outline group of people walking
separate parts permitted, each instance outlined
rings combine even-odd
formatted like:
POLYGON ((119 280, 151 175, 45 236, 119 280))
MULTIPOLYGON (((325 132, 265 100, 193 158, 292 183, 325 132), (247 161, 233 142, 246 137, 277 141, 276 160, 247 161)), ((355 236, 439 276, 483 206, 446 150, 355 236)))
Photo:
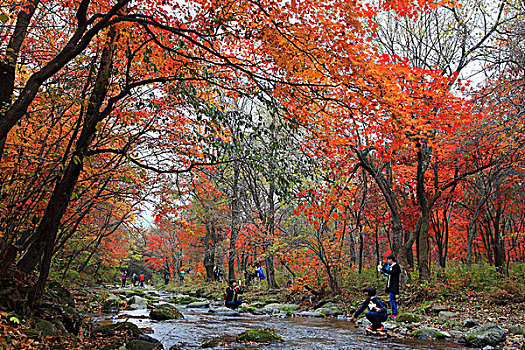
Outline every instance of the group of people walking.
MULTIPOLYGON (((139 288, 140 287, 145 287, 145 280, 146 280, 144 272, 143 272, 139 275, 138 275, 135 273, 133 273, 132 278, 133 286, 136 287, 138 283, 139 288)), ((126 287, 127 275, 127 271, 124 271, 122 275, 122 287, 126 287)))

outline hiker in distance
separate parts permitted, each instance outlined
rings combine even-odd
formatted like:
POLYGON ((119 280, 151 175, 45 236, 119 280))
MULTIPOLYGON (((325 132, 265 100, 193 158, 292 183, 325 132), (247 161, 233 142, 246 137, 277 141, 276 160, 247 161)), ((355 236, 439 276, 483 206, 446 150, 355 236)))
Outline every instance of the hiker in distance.
POLYGON ((368 330, 375 332, 383 332, 384 330, 382 323, 387 320, 387 310, 385 304, 376 296, 376 292, 375 288, 371 287, 365 287, 363 291, 365 299, 359 309, 351 316, 349 321, 354 324, 358 316, 368 308, 370 311, 365 314, 366 318, 372 323, 372 326, 368 327, 368 330))
POLYGON ((388 275, 387 285, 385 290, 389 295, 389 301, 391 305, 392 312, 390 316, 391 320, 395 320, 398 314, 397 302, 396 297, 399 293, 400 281, 401 267, 396 263, 396 259, 394 255, 391 254, 387 256, 387 263, 378 265, 378 271, 384 274, 388 275), (387 264, 390 265, 388 269, 386 268, 387 264))

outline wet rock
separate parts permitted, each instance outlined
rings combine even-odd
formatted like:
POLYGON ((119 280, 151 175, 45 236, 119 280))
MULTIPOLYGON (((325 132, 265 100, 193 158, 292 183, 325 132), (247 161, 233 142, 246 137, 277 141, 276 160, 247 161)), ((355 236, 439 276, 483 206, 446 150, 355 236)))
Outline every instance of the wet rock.
POLYGON ((210 307, 210 303, 208 302, 199 301, 197 302, 193 302, 186 305, 187 308, 208 308, 210 307))
POLYGON ((500 327, 493 323, 488 323, 474 328, 465 333, 464 338, 468 346, 483 347, 488 345, 493 346, 505 341, 506 337, 505 333, 500 327))
POLYGON ((447 320, 456 318, 458 315, 458 313, 456 312, 444 311, 440 311, 438 317, 441 320, 447 320))
POLYGON ((126 295, 127 297, 138 296, 145 298, 148 295, 141 289, 134 289, 130 291, 126 291, 126 295))
POLYGON ((102 305, 102 311, 105 312, 117 312, 119 311, 120 299, 116 296, 114 294, 110 294, 107 298, 103 300, 102 305))
POLYGON ((237 336, 236 340, 239 342, 249 342, 266 343, 274 341, 282 342, 283 341, 282 337, 278 334, 272 329, 258 329, 254 330, 249 330, 244 332, 237 336))
POLYGON ((180 311, 175 308, 170 306, 164 305, 164 306, 151 310, 150 314, 150 318, 156 320, 168 320, 173 319, 184 318, 184 317, 180 311))
POLYGON ((281 311, 288 312, 292 312, 300 308, 299 307, 299 306, 295 304, 287 304, 273 303, 264 306, 263 310, 265 310, 265 312, 276 313, 281 311))
POLYGON ((463 327, 467 328, 471 328, 479 325, 479 322, 472 318, 468 318, 463 321, 463 327))
POLYGON ((256 308, 260 308, 259 309, 264 307, 264 306, 268 304, 269 303, 267 303, 263 301, 257 301, 250 304, 250 305, 256 308))
POLYGON ((449 333, 434 327, 423 327, 414 331, 413 331, 411 335, 416 338, 421 339, 441 339, 450 338, 451 336, 449 333))
POLYGON ((194 297, 187 295, 178 295, 168 301, 171 303, 176 304, 189 304, 198 301, 198 299, 194 297))
POLYGON ((164 349, 161 343, 157 341, 158 342, 151 342, 143 340, 136 339, 130 341, 126 343, 126 348, 130 350, 157 350, 164 349))
POLYGON ((127 300, 129 307, 129 308, 134 309, 143 309, 147 308, 147 301, 146 299, 136 295, 131 297, 127 300))
POLYGON ((220 342, 218 340, 212 339, 214 340, 209 340, 205 342, 201 345, 201 348, 211 348, 216 347, 220 345, 220 342))
POLYGON ((341 315, 343 314, 343 310, 339 307, 331 304, 327 304, 322 307, 315 310, 317 312, 325 316, 334 316, 341 315))
POLYGON ((97 334, 103 336, 110 336, 117 331, 126 331, 133 335, 134 337, 138 337, 142 333, 137 326, 129 322, 122 322, 120 323, 116 323, 104 325, 95 328, 92 332, 92 334, 97 334))

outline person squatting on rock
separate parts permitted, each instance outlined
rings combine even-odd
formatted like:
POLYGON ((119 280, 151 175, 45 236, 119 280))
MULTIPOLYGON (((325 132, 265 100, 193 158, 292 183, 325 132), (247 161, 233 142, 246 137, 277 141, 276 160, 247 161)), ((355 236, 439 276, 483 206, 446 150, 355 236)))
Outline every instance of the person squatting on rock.
POLYGON ((241 286, 241 282, 237 283, 234 279, 228 281, 228 286, 225 290, 224 294, 225 306, 232 309, 236 309, 238 307, 242 304, 242 300, 238 300, 238 295, 243 293, 244 291, 243 287, 241 286))
POLYGON ((367 329, 374 331, 385 331, 382 322, 387 321, 387 310, 385 304, 376 296, 376 292, 375 288, 371 287, 367 287, 363 289, 364 296, 365 294, 365 299, 360 307, 350 318, 350 322, 355 323, 358 316, 368 308, 370 311, 365 314, 366 317, 373 325, 367 329))
POLYGON ((397 302, 396 297, 399 293, 400 281, 401 268, 396 262, 394 255, 388 255, 387 258, 388 270, 385 263, 384 265, 380 264, 378 266, 378 271, 384 274, 388 275, 387 285, 385 290, 389 295, 389 301, 391 305, 392 312, 390 316, 391 319, 395 319, 398 314, 397 302))

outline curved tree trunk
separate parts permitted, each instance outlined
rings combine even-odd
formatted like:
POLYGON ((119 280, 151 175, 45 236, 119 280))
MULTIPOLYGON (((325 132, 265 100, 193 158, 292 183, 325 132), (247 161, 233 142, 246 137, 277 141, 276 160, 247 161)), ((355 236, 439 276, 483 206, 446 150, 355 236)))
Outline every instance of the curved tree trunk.
POLYGON ((100 114, 100 109, 107 93, 111 71, 113 55, 117 38, 117 32, 115 28, 111 27, 108 32, 106 43, 102 55, 96 82, 89 103, 82 130, 71 158, 62 176, 57 183, 51 196, 42 219, 31 244, 18 263, 18 267, 24 272, 28 274, 34 270, 38 263, 40 263, 40 275, 36 287, 36 298, 42 293, 48 276, 52 257, 54 252, 56 237, 60 223, 67 209, 73 192, 83 167, 84 159, 95 134, 97 123, 101 121, 100 114))

